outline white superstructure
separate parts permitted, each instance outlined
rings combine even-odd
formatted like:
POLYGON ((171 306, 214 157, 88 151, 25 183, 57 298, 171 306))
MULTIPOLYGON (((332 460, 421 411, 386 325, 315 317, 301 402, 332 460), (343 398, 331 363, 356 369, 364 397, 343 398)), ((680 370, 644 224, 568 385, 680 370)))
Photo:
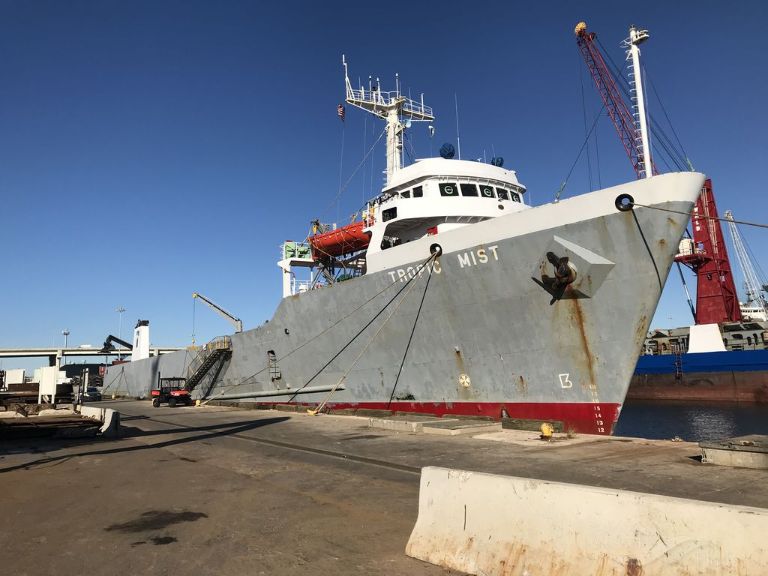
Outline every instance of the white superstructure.
POLYGON ((399 171, 379 197, 368 205, 368 220, 371 239, 367 254, 369 269, 377 253, 421 238, 529 208, 523 201, 524 188, 518 181, 514 171, 478 162, 437 158, 432 158, 419 161, 399 171))
POLYGON ((421 159, 408 166, 403 166, 403 134, 413 121, 433 121, 435 117, 431 108, 424 104, 423 98, 418 102, 401 95, 398 77, 395 91, 382 92, 379 79, 355 90, 349 80, 347 62, 343 59, 347 103, 386 121, 386 184, 381 192, 361 209, 361 220, 337 229, 335 224, 313 232, 311 254, 308 246, 301 243, 288 242, 282 246, 282 258, 278 263, 283 275, 283 297, 292 296, 334 281, 339 276, 346 278, 401 265, 412 260, 411 250, 401 247, 411 242, 530 208, 524 201, 525 187, 519 182, 515 171, 503 168, 499 158, 493 163, 452 159, 452 153, 447 157, 421 159), (339 244, 351 243, 356 249, 345 250, 344 255, 333 253, 327 258, 318 258, 318 233, 334 234, 339 244), (295 275, 298 269, 306 270, 309 278, 299 279, 295 275))
POLYGON ((149 358, 150 354, 149 347, 150 347, 149 336, 149 321, 145 320, 139 320, 134 330, 133 347, 131 360, 134 361, 149 358))

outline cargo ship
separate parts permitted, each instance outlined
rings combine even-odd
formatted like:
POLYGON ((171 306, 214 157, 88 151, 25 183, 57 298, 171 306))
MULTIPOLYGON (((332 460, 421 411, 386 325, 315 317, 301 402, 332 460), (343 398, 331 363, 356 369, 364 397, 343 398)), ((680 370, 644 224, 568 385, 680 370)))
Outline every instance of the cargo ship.
POLYGON ((278 262, 284 295, 272 318, 260 327, 214 340, 193 352, 183 351, 107 368, 103 393, 146 397, 160 377, 183 377, 198 399, 266 405, 291 404, 318 411, 375 409, 395 412, 556 421, 575 431, 609 435, 613 430, 668 273, 705 178, 701 173, 683 172, 647 176, 642 179, 533 207, 526 202, 527 187, 498 158, 489 163, 457 159, 451 146, 443 146, 440 157, 419 160, 406 166, 403 161, 403 134, 415 122, 433 122, 433 109, 396 91, 385 92, 378 86, 352 88, 344 61, 346 104, 382 119, 386 125, 386 185, 363 207, 357 220, 343 227, 316 225, 306 241, 285 242, 278 262))
POLYGON ((768 404, 768 322, 745 319, 739 322, 730 322, 717 325, 723 349, 714 351, 689 352, 691 329, 687 327, 671 329, 655 329, 648 334, 644 348, 644 354, 640 356, 627 396, 627 400, 738 403, 768 404))
POLYGON ((696 276, 696 305, 689 295, 689 305, 695 322, 694 326, 670 329, 654 329, 647 336, 628 394, 629 400, 700 401, 715 401, 721 403, 768 403, 768 303, 765 296, 768 285, 758 264, 749 257, 751 251, 742 237, 732 213, 726 210, 724 220, 729 227, 731 240, 743 276, 744 298, 739 299, 727 246, 718 214, 711 183, 707 181, 693 212, 690 237, 682 240, 675 260, 691 269, 696 276))

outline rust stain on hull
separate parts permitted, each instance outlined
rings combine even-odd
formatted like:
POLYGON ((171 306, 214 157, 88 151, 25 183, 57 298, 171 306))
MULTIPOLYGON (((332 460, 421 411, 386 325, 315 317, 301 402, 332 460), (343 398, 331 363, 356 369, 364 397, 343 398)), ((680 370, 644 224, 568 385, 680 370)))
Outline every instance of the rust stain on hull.
POLYGON ((627 563, 626 570, 626 576, 642 576, 644 572, 640 561, 634 558, 630 558, 627 563))
POLYGON ((647 322, 647 315, 643 314, 639 320, 636 327, 634 343, 639 348, 645 340, 647 330, 646 326, 647 322))
POLYGON ((588 386, 591 388, 596 388, 596 381, 593 362, 593 357, 591 351, 587 334, 583 312, 580 301, 577 299, 568 301, 572 308, 572 316, 575 321, 581 343, 581 347, 585 356, 586 365, 589 375, 589 382, 588 386))
POLYGON ((527 383, 522 375, 521 374, 518 378, 517 383, 517 389, 518 393, 523 394, 527 394, 527 383))

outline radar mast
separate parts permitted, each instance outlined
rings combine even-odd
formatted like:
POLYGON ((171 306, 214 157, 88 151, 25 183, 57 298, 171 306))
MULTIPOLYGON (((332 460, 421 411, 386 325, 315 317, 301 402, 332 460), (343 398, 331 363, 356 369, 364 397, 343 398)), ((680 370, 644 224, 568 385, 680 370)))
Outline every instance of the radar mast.
POLYGON ((388 186, 395 172, 403 168, 403 132, 411 121, 434 121, 434 117, 431 107, 425 106, 422 93, 420 102, 401 96, 399 79, 396 75, 396 91, 382 92, 378 77, 375 84, 369 81, 369 86, 367 90, 361 86, 358 90, 352 87, 348 74, 346 59, 342 56, 345 76, 346 96, 347 103, 370 113, 386 121, 386 156, 387 160, 386 177, 386 182, 388 186))

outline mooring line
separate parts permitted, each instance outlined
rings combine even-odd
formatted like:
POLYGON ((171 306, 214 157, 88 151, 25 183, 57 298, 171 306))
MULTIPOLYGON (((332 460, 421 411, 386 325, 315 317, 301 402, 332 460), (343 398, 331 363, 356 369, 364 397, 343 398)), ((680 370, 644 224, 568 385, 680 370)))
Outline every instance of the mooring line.
MULTIPOLYGON (((764 224, 746 221, 736 220, 730 220, 726 218, 701 215, 696 217, 708 220, 714 220, 728 223, 732 222, 738 224, 760 228, 768 229, 768 224, 764 224)), ((629 203, 633 207, 639 207, 652 209, 686 216, 690 216, 691 214, 687 212, 654 206, 641 204, 634 202, 629 203)))

